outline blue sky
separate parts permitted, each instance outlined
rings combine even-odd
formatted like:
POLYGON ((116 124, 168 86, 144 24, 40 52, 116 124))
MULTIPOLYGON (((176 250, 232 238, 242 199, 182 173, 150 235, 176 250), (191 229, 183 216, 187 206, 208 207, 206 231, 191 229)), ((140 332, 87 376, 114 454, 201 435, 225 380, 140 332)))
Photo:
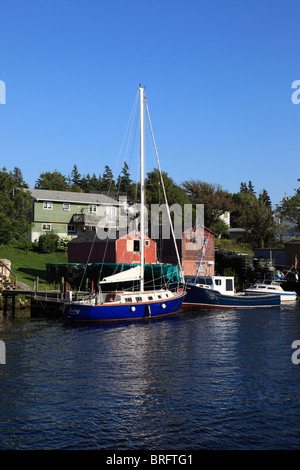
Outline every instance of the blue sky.
MULTIPOLYGON (((26 182, 33 187, 41 172, 58 170, 68 176, 76 163, 80 174, 102 174, 106 163, 114 170, 139 83, 145 87, 162 169, 179 184, 191 178, 218 184, 230 192, 237 192, 242 181, 252 181, 257 192, 266 188, 274 205, 284 197, 285 191, 290 197, 299 184, 300 105, 292 104, 292 82, 300 79, 300 0, 122 0, 2 0, 0 36, 1 49, 0 78, 6 84, 6 104, 0 104, 0 166, 11 170, 16 166, 21 169, 26 182)), ((148 172, 154 165, 152 156, 147 165, 148 172)))

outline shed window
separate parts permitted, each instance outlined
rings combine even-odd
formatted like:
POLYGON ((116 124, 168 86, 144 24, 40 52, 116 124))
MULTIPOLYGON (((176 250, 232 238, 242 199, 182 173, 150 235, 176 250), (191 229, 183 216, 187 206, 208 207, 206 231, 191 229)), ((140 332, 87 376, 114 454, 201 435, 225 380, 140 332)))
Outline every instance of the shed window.
POLYGON ((135 252, 139 252, 140 250, 140 240, 133 240, 133 251, 135 252))

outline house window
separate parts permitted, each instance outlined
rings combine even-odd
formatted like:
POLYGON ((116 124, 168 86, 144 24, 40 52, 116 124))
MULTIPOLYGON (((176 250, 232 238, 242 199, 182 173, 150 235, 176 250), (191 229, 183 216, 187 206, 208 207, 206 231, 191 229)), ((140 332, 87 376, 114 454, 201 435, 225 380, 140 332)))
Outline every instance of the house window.
POLYGON ((145 246, 150 246, 150 241, 149 240, 145 240, 145 246))
POLYGON ((48 201, 44 201, 43 204, 43 209, 46 210, 52 210, 53 208, 53 203, 48 201))
POLYGON ((76 227, 75 225, 68 225, 67 229, 68 233, 69 234, 73 234, 77 232, 76 227))
POLYGON ((42 231, 51 231, 51 224, 42 224, 42 231))
POLYGON ((97 205, 94 204, 90 204, 89 207, 89 212, 92 213, 96 213, 97 211, 97 205))
POLYGON ((63 203, 63 210, 68 211, 70 210, 70 204, 68 203, 63 203))

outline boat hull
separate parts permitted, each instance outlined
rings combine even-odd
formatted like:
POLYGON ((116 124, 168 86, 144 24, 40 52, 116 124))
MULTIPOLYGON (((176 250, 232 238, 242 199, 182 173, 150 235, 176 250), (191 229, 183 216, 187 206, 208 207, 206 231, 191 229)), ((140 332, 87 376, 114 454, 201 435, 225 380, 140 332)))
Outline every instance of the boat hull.
MULTIPOLYGON (((279 292, 278 295, 280 296, 281 300, 281 302, 290 302, 288 301, 295 302, 297 299, 297 294, 292 292, 284 291, 286 292, 279 292)), ((261 292, 257 289, 253 290, 249 289, 246 289, 245 292, 246 295, 253 296, 268 295, 270 295, 265 293, 267 292, 261 292)))
POLYGON ((160 301, 147 302, 122 304, 102 304, 96 305, 73 303, 65 304, 64 314, 65 318, 71 321, 80 322, 99 322, 122 321, 142 320, 145 319, 159 318, 174 314, 180 310, 185 293, 177 295, 173 298, 160 301))
POLYGON ((198 286, 195 286, 188 284, 186 296, 182 304, 182 308, 186 309, 209 308, 244 308, 267 307, 280 306, 280 296, 276 294, 275 295, 255 296, 249 296, 241 294, 231 295, 224 295, 215 290, 203 288, 198 286))

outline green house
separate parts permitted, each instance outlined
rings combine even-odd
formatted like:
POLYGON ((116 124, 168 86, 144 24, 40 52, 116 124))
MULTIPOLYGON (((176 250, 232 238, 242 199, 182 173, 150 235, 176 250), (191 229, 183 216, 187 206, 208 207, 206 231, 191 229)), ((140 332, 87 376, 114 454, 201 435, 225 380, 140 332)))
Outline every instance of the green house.
POLYGON ((118 216, 120 203, 116 200, 101 193, 87 193, 33 189, 29 189, 33 201, 31 217, 32 226, 31 231, 31 242, 38 241, 40 235, 50 232, 56 233, 59 237, 72 239, 87 230, 94 230, 98 223, 104 218, 118 216))

